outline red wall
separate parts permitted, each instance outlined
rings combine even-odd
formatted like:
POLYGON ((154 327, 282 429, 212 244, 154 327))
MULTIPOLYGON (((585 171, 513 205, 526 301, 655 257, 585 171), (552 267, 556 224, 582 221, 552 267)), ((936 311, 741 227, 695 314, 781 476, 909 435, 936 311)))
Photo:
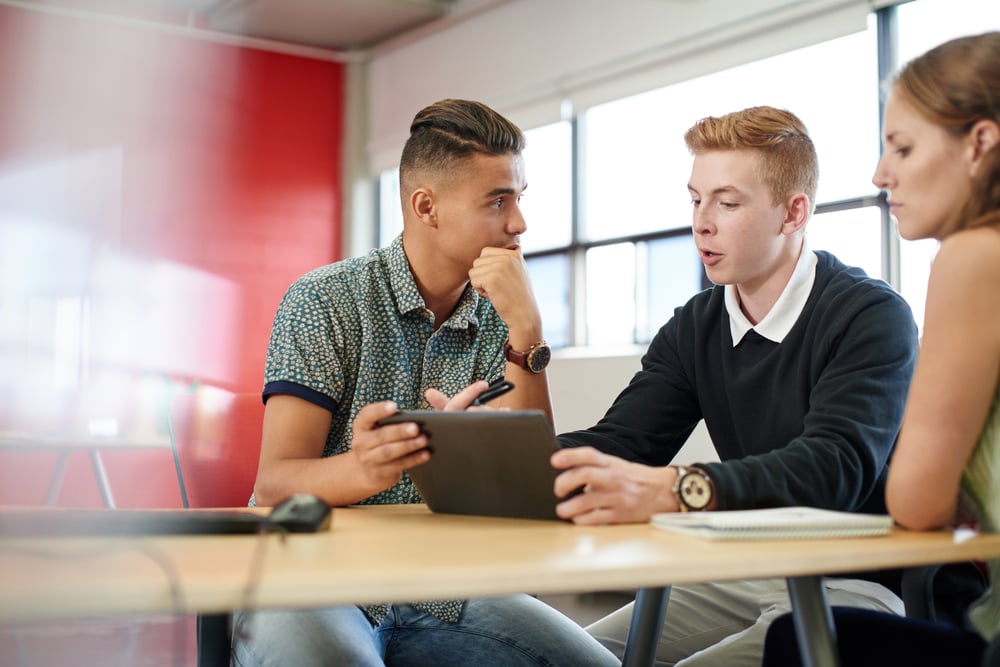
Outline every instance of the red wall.
MULTIPOLYGON (((138 438, 163 437, 170 398, 201 385, 234 392, 259 392, 270 325, 281 294, 299 274, 340 257, 340 163, 344 72, 340 64, 206 42, 127 25, 0 8, 0 431, 84 432, 98 420, 113 420, 120 435, 138 438)), ((111 485, 121 506, 176 504, 178 495, 169 451, 106 453, 111 485)), ((0 451, 0 503, 42 502, 55 458, 51 452, 0 451)), ((86 456, 74 453, 59 504, 88 505, 100 503, 86 456)))

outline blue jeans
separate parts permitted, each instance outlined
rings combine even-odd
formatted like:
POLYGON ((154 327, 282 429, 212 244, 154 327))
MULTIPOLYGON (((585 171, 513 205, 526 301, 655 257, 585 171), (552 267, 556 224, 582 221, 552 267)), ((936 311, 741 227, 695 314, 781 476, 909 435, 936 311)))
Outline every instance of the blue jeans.
POLYGON ((359 608, 353 606, 320 609, 238 612, 234 618, 233 665, 239 667, 312 666, 390 667, 470 665, 532 666, 620 666, 619 660, 573 621, 549 606, 528 595, 516 596, 467 601, 458 624, 447 623, 405 604, 391 606, 389 613, 379 626, 373 627, 359 608))

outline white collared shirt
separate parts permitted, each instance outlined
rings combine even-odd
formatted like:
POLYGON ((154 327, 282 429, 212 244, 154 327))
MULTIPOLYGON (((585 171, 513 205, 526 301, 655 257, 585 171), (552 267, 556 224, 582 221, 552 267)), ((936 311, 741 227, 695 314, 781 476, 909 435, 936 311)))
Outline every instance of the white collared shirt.
POLYGON ((803 238, 803 243, 798 260, 788 282, 776 302, 764 318, 754 326, 740 308, 736 285, 725 285, 725 304, 729 315, 731 332, 734 348, 740 342, 749 330, 753 329, 761 336, 773 342, 780 343, 795 324, 805 305, 814 283, 817 260, 816 254, 810 250, 807 239, 803 238))

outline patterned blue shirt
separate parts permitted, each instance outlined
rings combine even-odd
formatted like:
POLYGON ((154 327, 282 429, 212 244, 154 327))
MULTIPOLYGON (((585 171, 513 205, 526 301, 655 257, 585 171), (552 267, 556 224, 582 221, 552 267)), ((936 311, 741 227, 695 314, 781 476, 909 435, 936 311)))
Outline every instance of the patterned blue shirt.
MULTIPOLYGON (((285 294, 275 318, 266 359, 264 397, 277 393, 293 395, 330 410, 333 416, 323 456, 348 452, 351 441, 351 425, 360 408, 375 401, 394 400, 401 409, 427 409, 424 390, 434 387, 451 396, 475 380, 491 381, 503 375, 505 368, 503 346, 509 331, 491 304, 468 285, 453 312, 435 332, 433 315, 427 308, 411 274, 400 236, 385 248, 313 270, 295 282, 285 294)), ((363 500, 361 504, 391 504, 424 502, 406 473, 397 485, 363 500)), ((422 603, 418 606, 445 620, 457 620, 461 603, 422 603)), ((363 609, 378 624, 387 612, 384 604, 363 609)))

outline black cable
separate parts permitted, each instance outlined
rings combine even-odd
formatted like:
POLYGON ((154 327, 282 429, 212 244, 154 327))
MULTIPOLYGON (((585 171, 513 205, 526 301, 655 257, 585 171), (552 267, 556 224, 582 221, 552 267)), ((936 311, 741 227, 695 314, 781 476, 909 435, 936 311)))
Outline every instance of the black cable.
POLYGON ((237 640, 249 639, 253 637, 244 628, 256 610, 255 596, 258 590, 263 571, 269 536, 276 533, 280 538, 280 543, 284 545, 289 532, 284 526, 274 523, 262 523, 259 527, 257 533, 257 541, 248 572, 248 576, 241 595, 240 603, 232 614, 233 624, 231 635, 231 654, 235 647, 237 640))

